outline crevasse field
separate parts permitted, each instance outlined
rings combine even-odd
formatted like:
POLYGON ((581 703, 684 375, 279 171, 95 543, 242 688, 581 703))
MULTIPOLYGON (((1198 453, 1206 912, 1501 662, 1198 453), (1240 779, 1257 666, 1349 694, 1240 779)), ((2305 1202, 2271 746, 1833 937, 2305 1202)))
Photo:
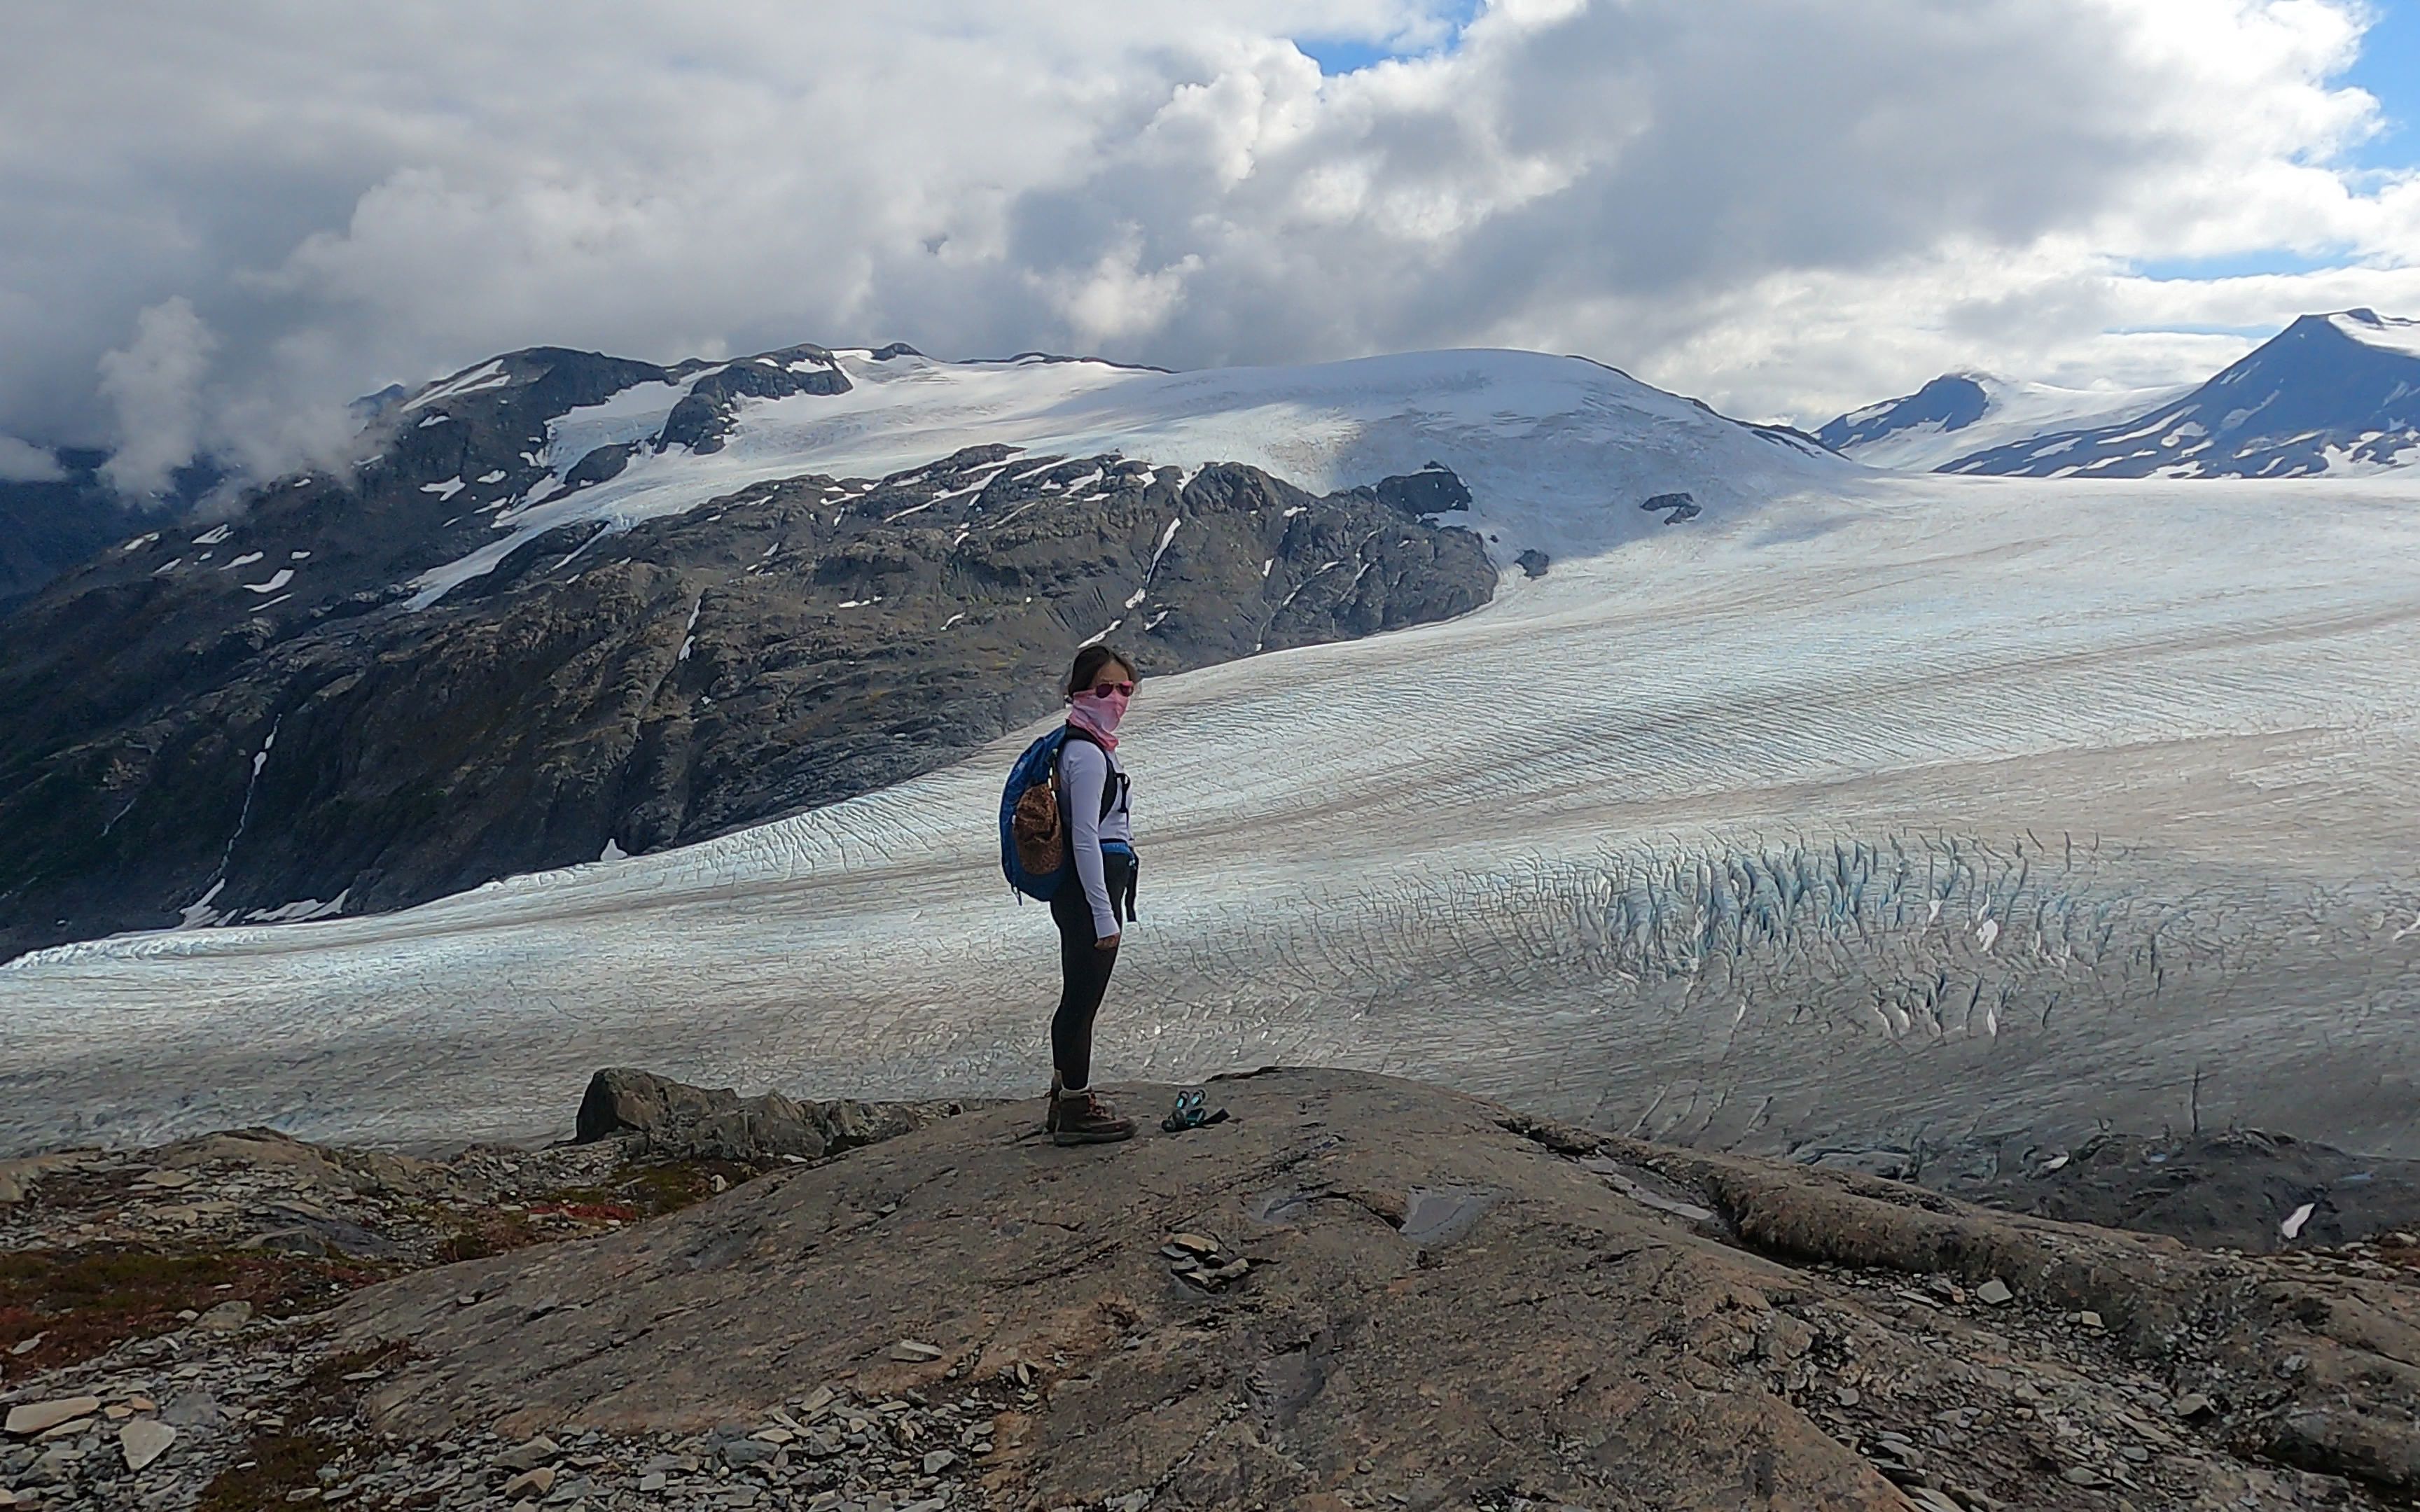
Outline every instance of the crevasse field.
MULTIPOLYGON (((1143 868, 1140 909, 1100 1027, 1103 1077, 1187 1080, 1269 1062, 1345 1063, 1434 1080, 1568 1119, 1747 1149, 2007 1135, 2051 1145, 2088 1128, 2250 1124, 2384 1154, 2420 1155, 2420 479, 2026 483, 1881 473, 1801 455, 1590 363, 1465 352, 1313 368, 1204 378, 1058 363, 1039 398, 975 364, 853 364, 845 426, 781 400, 676 492, 666 458, 582 508, 686 507, 751 470, 876 471, 989 439, 1068 451, 1076 438, 1166 462, 1256 461, 1316 489, 1442 460, 1470 481, 1498 555, 1541 546, 1554 565, 1462 621, 1147 681, 1126 725, 1143 868), (1692 487, 1708 512, 1666 528, 1637 500, 1692 487)), ((1026 732, 950 770, 695 847, 514 879, 395 916, 124 937, 42 952, 0 968, 0 1149, 270 1122, 308 1136, 403 1143, 562 1134, 588 1072, 609 1063, 802 1096, 1037 1095, 1057 962, 1047 911, 1013 903, 996 867, 999 781, 1026 732)))

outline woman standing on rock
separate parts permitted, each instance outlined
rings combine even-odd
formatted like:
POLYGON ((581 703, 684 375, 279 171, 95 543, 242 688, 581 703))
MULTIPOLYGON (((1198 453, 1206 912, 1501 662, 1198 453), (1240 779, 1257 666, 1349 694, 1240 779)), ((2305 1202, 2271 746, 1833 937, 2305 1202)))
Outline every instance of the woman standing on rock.
POLYGON ((1131 921, 1138 866, 1128 810, 1129 782, 1117 756, 1116 730, 1138 686, 1134 667, 1122 654, 1098 643, 1078 651, 1066 685, 1066 729, 1057 765, 1077 887, 1063 883, 1050 897, 1050 909, 1060 933, 1063 990, 1050 1027, 1054 1070, 1044 1126, 1059 1145, 1109 1142, 1131 1138, 1136 1125, 1089 1088, 1094 1022, 1114 966, 1121 936, 1120 904, 1131 921))

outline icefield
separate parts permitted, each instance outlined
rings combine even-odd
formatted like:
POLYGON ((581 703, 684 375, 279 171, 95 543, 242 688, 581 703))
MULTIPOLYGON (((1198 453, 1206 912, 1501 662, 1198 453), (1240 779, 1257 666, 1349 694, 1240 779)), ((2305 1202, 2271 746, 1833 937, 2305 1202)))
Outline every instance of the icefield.
MULTIPOLYGON (((1126 725, 1142 866, 1140 908, 1099 1025, 1099 1077, 1187 1080, 1273 1062, 1332 1062, 1421 1077, 1597 1125, 1746 1149, 2013 1134, 2051 1143, 2095 1126, 2254 1125, 2380 1153, 2420 1153, 2420 481, 2055 483, 1871 473, 1836 465, 1746 505, 1575 552, 1458 622, 1147 680, 1126 725)), ((1001 777, 1027 732, 955 766, 874 795, 688 848, 513 879, 396 915, 123 937, 46 950, 0 968, 0 1149, 268 1122, 307 1136, 396 1143, 560 1135, 593 1069, 629 1063, 698 1082, 812 1096, 1038 1095, 1057 967, 1047 911, 1014 903, 998 872, 994 819, 1001 777)))
MULTIPOLYGON (((1590 360, 1492 348, 1405 353, 1309 365, 1178 372, 1036 356, 1002 362, 956 363, 845 350, 832 357, 853 386, 842 395, 804 394, 746 405, 722 450, 643 452, 608 483, 566 494, 560 480, 593 448, 648 438, 706 370, 677 383, 642 383, 551 422, 544 456, 551 477, 495 514, 496 540, 414 579, 413 608, 427 607, 547 530, 593 519, 618 531, 763 482, 814 472, 869 480, 919 468, 970 446, 1002 442, 1037 455, 1122 455, 1190 471, 1214 461, 1253 465, 1315 494, 1373 482, 1443 459, 1474 492, 1508 562, 1526 545, 1555 552, 1602 549, 1657 523, 1623 506, 1662 491, 1688 489, 1723 503, 1763 496, 1777 481, 1836 474, 1839 461, 1807 445, 1768 438, 1590 360)), ((475 369, 434 392, 460 392, 480 380, 475 369)))

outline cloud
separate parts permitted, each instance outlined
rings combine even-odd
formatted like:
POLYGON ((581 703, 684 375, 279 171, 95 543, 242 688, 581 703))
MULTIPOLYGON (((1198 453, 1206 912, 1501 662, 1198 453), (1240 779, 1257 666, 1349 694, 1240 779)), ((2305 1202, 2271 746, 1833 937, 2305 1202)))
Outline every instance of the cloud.
POLYGON ((2059 380, 2148 382, 2205 374, 2252 339, 2195 331, 2262 326, 2352 301, 2420 313, 2420 176, 2359 175, 2337 164, 2381 121, 2376 100, 2334 83, 2358 49, 2366 11, 2348 0, 1497 0, 1479 9, 1450 0, 1080 0, 1009 9, 960 0, 870 8, 601 0, 570 25, 554 8, 411 0, 365 10, 132 0, 110 11, 37 7, 0 68, 0 428, 61 442, 126 440, 115 475, 142 485, 195 444, 269 471, 337 444, 347 398, 540 341, 666 359, 802 341, 906 340, 945 356, 1059 347, 1173 366, 1328 359, 1404 347, 1501 343, 1587 353, 1745 413, 1817 420, 1950 367, 1981 365, 2059 380), (2341 261, 2298 277, 2163 282, 2137 267, 2279 247, 2341 261), (1326 77, 1294 38, 1359 39, 1418 54, 1326 77))
POLYGON ((0 434, 0 482, 33 482, 54 481, 66 476, 65 470, 53 453, 8 435, 0 434))
POLYGON ((179 295, 142 310, 136 318, 134 338, 128 347, 104 353, 99 361, 99 393, 115 407, 116 448, 101 472, 120 493, 140 499, 168 491, 174 471, 192 461, 200 446, 202 419, 201 384, 217 341, 188 301, 179 295))

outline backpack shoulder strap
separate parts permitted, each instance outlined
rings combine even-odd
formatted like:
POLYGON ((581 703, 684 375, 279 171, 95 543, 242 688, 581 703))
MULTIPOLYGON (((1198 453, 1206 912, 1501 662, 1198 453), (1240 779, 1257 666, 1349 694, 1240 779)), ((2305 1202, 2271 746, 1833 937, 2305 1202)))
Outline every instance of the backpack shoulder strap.
MULTIPOLYGON (((1101 750, 1108 769, 1103 787, 1101 805, 1098 819, 1106 819, 1115 809, 1125 784, 1124 777, 1110 758, 1107 747, 1086 731, 1070 723, 1063 727, 1066 742, 1080 740, 1101 750)), ((1064 744, 1060 754, 1063 759, 1064 744)))

